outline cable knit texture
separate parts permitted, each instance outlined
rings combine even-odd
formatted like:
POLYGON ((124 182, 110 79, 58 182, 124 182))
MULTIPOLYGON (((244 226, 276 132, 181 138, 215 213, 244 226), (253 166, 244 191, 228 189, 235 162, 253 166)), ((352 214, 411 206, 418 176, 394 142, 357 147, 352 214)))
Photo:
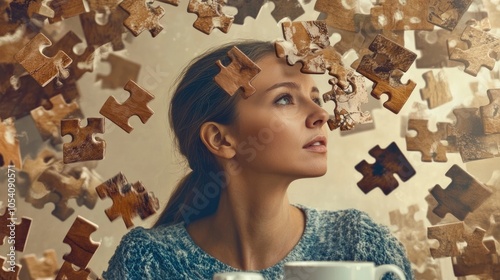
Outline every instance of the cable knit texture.
MULTIPOLYGON (((260 273, 268 280, 284 279, 284 264, 291 261, 366 261, 373 262, 377 265, 386 264, 395 264, 404 271, 408 280, 414 279, 411 268, 402 244, 391 234, 386 226, 377 224, 364 212, 352 209, 338 211, 318 210, 297 204, 293 204, 305 212, 306 218, 306 228, 300 240, 284 259, 271 267, 256 272, 260 273)), ((183 279, 211 279, 215 273, 237 271, 242 271, 225 264, 209 255, 193 242, 186 229, 185 224, 183 222, 173 225, 147 229, 139 227, 133 229, 124 236, 114 255, 109 262, 108 270, 104 272, 103 276, 105 280, 144 279, 183 279)), ((389 274, 382 279, 387 280, 398 279, 395 275, 389 274)))

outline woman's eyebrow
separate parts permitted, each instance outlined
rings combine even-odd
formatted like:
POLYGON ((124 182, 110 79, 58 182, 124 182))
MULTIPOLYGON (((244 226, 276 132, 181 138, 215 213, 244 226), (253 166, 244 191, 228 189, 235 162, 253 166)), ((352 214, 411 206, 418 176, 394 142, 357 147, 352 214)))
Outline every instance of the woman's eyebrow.
MULTIPOLYGON (((267 92, 277 88, 284 87, 295 89, 300 89, 300 87, 297 83, 293 82, 281 82, 283 83, 278 83, 273 85, 264 91, 267 92)), ((311 89, 311 92, 315 92, 319 93, 319 89, 315 86, 314 85, 311 89)))

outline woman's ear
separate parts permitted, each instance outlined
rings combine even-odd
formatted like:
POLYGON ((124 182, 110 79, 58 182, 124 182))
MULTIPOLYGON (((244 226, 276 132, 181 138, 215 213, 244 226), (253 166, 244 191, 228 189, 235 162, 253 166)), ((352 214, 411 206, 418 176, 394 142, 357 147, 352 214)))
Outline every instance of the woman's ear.
POLYGON ((227 126, 214 122, 206 122, 201 125, 200 131, 200 137, 205 146, 215 155, 223 158, 228 159, 233 158, 236 153, 236 149, 235 142, 233 142, 228 132, 229 132, 227 126))

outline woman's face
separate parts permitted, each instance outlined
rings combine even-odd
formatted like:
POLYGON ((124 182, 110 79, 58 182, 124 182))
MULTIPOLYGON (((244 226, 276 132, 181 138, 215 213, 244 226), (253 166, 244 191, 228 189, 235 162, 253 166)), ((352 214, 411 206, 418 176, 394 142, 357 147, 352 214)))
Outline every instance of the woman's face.
POLYGON ((232 128, 236 132, 234 136, 238 141, 235 159, 244 170, 250 168, 261 173, 279 174, 295 179, 300 178, 321 176, 326 173, 327 165, 327 130, 325 124, 328 118, 328 114, 320 105, 320 94, 310 74, 300 73, 300 62, 291 67, 282 59, 270 54, 260 59, 257 63, 262 70, 251 83, 257 91, 247 99, 241 99, 237 105, 237 119, 232 128))

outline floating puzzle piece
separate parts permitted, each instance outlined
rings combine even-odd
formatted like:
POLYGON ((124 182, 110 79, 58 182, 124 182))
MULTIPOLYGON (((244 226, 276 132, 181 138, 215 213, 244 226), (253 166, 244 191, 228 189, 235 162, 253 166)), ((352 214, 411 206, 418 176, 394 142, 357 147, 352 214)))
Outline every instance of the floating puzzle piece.
POLYGON ((22 172, 28 175, 29 181, 29 189, 26 194, 27 200, 29 200, 28 197, 40 197, 48 192, 44 185, 37 180, 43 172, 49 168, 52 168, 58 171, 62 171, 63 167, 62 159, 61 159, 56 156, 56 152, 52 149, 46 147, 38 153, 35 159, 28 156, 24 159, 22 172))
POLYGON ((45 56, 39 49, 43 46, 50 46, 52 43, 46 36, 39 32, 34 38, 17 53, 15 54, 15 58, 42 87, 46 86, 54 78, 59 76, 64 78, 68 77, 69 73, 66 68, 73 62, 70 57, 62 51, 58 51, 56 55, 52 57, 45 56))
POLYGON ((384 0, 386 1, 381 1, 379 5, 375 5, 371 9, 370 15, 371 13, 372 22, 376 29, 395 30, 432 30, 435 26, 427 21, 429 4, 427 1, 422 1, 415 3, 417 1, 414 1, 384 0))
POLYGON ((74 0, 70 1, 66 0, 50 0, 50 7, 55 13, 54 17, 49 18, 49 23, 59 22, 66 19, 82 14, 86 12, 84 4, 82 0, 74 0))
POLYGON ((64 260, 81 268, 86 268, 92 257, 99 246, 101 242, 95 242, 91 240, 90 235, 98 229, 98 225, 97 225, 79 215, 75 220, 68 232, 63 240, 64 243, 68 244, 71 248, 71 252, 63 256, 64 260))
POLYGON ((448 139, 447 137, 448 143, 456 147, 460 153, 463 162, 495 157, 500 157, 500 134, 485 134, 483 128, 482 122, 478 108, 458 108, 453 110, 457 120, 454 126, 449 125, 447 129, 448 139))
POLYGON ((467 11, 473 0, 432 0, 429 5, 428 16, 428 20, 429 22, 448 30, 453 30, 457 25, 464 13, 467 11))
POLYGON ((56 280, 88 280, 91 273, 92 273, 90 269, 85 269, 75 270, 70 262, 65 261, 59 270, 59 271, 55 279, 56 280))
POLYGON ((332 82, 333 86, 332 90, 322 95, 324 103, 331 100, 335 103, 334 115, 327 121, 330 131, 338 128, 342 131, 350 130, 354 129, 356 124, 364 124, 373 122, 371 114, 367 111, 361 111, 361 103, 368 103, 368 93, 365 87, 365 80, 363 76, 355 75, 354 71, 348 70, 347 79, 351 85, 347 91, 343 90, 337 85, 332 82))
POLYGON ((197 14, 198 16, 197 20, 194 22, 193 27, 207 34, 210 34, 214 28, 217 28, 223 32, 227 33, 232 24, 234 18, 233 16, 229 16, 223 13, 222 8, 225 5, 224 0, 190 0, 188 6, 188 12, 197 14))
POLYGON ((106 13, 106 11, 109 11, 114 12, 122 1, 123 0, 87 0, 89 7, 90 11, 94 11, 102 13, 106 13))
POLYGON ((9 17, 11 22, 16 22, 31 19, 36 13, 45 17, 52 18, 55 16, 55 12, 51 8, 49 5, 50 2, 46 0, 15 0, 9 3, 9 17))
POLYGON ((389 215, 390 219, 390 224, 396 226, 397 228, 396 232, 401 231, 406 229, 417 230, 421 230, 426 229, 422 220, 415 220, 415 214, 420 211, 418 204, 413 204, 408 207, 408 212, 403 214, 400 210, 389 211, 389 215))
POLYGON ((483 230, 477 227, 473 234, 478 240, 472 243, 474 249, 477 245, 482 248, 477 251, 470 251, 468 242, 463 254, 452 259, 453 269, 455 276, 481 275, 486 277, 481 279, 499 279, 498 270, 500 268, 497 261, 498 255, 496 251, 496 244, 494 240, 485 240, 483 243, 481 234, 484 234, 483 230))
POLYGON ((147 105, 147 103, 154 99, 154 96, 130 79, 124 87, 130 94, 129 98, 120 105, 113 96, 110 96, 102 106, 99 112, 104 116, 113 122, 127 132, 130 133, 133 129, 128 123, 129 118, 134 115, 138 116, 144 125, 154 113, 147 105))
POLYGON ((154 214, 159 207, 158 199, 154 195, 152 192, 147 192, 141 182, 137 182, 132 185, 128 183, 124 175, 120 172, 112 178, 95 188, 100 198, 110 197, 113 201, 112 207, 105 210, 106 216, 112 221, 121 216, 127 228, 129 228, 133 226, 132 218, 138 214, 142 220, 154 214))
POLYGON ((490 103, 485 106, 480 106, 480 112, 483 125, 484 133, 487 134, 500 134, 500 89, 488 89, 487 93, 490 103))
POLYGON ((176 6, 178 6, 179 2, 179 0, 157 0, 157 1, 169 4, 176 6))
POLYGON ((42 278, 51 278, 51 279, 55 277, 59 268, 57 262, 57 258, 56 251, 52 249, 48 250, 45 250, 43 254, 43 258, 37 259, 36 255, 32 254, 24 255, 20 260, 22 267, 20 274, 20 279, 35 280, 42 278))
POLYGON ((396 173, 402 181, 406 181, 415 175, 416 172, 400 150, 395 142, 392 142, 387 148, 382 149, 377 145, 369 151, 369 154, 377 160, 374 164, 370 164, 364 160, 356 165, 355 169, 364 175, 363 179, 357 183, 358 187, 366 194, 376 187, 379 187, 386 196, 399 185, 393 174, 396 173))
POLYGON ((463 253, 460 255, 460 259, 467 265, 483 263, 489 259, 491 259, 491 254, 496 254, 496 248, 494 240, 489 240, 489 242, 483 242, 484 237, 486 232, 483 228, 476 227, 473 232, 464 236, 465 241, 467 245, 464 249, 463 253), (488 248, 485 244, 489 244, 494 248, 488 248))
POLYGON ((255 19, 259 13, 260 10, 264 4, 265 0, 228 0, 226 5, 234 7, 238 9, 238 13, 234 16, 234 20, 233 23, 243 25, 246 17, 251 17, 255 19))
POLYGON ((92 72, 93 70, 94 52, 95 50, 93 46, 87 46, 84 51, 80 54, 76 54, 73 49, 77 45, 83 42, 73 31, 69 31, 57 42, 52 46, 43 50, 49 56, 55 56, 59 50, 62 51, 70 57, 73 63, 68 67, 71 77, 77 80, 84 74, 87 72, 92 72))
POLYGON ((5 280, 18 280, 19 278, 19 273, 21 269, 21 266, 17 264, 13 267, 13 271, 11 270, 6 270, 4 264, 6 262, 6 258, 2 257, 0 257, 0 279, 5 280))
POLYGON ((373 53, 373 55, 364 55, 359 65, 356 70, 374 83, 373 89, 371 93, 375 98, 379 99, 382 94, 387 94, 390 98, 382 105, 397 115, 411 94, 416 85, 412 80, 408 80, 407 84, 402 84, 400 80, 402 74, 408 70, 413 62, 416 58, 416 54, 393 42, 381 35, 377 35, 369 48, 373 53))
POLYGON ((60 128, 61 120, 76 113, 79 109, 78 103, 74 101, 70 103, 66 103, 62 95, 61 94, 55 96, 50 99, 50 103, 52 104, 52 108, 48 110, 41 106, 32 110, 31 115, 38 129, 43 140, 51 139, 52 143, 56 143, 57 144, 63 142, 59 132, 60 128))
POLYGON ((349 31, 358 31, 359 27, 355 22, 357 14, 361 14, 359 1, 357 0, 336 1, 322 0, 317 0, 315 4, 314 9, 321 12, 326 13, 327 16, 325 20, 326 24, 331 27, 349 31))
POLYGON ((107 58, 102 60, 108 62, 111 67, 111 69, 108 75, 104 75, 99 73, 96 76, 96 81, 102 81, 102 89, 116 89, 121 88, 130 80, 138 80, 139 73, 141 66, 140 64, 130 61, 122 57, 113 54, 109 54, 107 58))
POLYGON ((466 49, 462 49, 458 47, 454 48, 451 52, 449 49, 449 59, 462 62, 466 65, 465 72, 476 77, 479 71, 481 66, 484 66, 490 70, 492 70, 495 65, 496 59, 494 58, 500 54, 500 39, 499 39, 488 33, 470 26, 467 26, 463 32, 461 38, 462 41, 466 41, 469 47, 466 49))
POLYGON ((10 118, 0 122, 0 167, 7 166, 11 164, 15 166, 16 168, 21 169, 22 165, 19 141, 16 136, 16 130, 14 124, 14 119, 10 118))
POLYGON ((143 1, 129 0, 125 0, 119 4, 123 9, 129 13, 130 15, 123 23, 132 33, 136 37, 146 29, 150 31, 152 37, 156 37, 163 29, 163 26, 159 23, 160 19, 165 15, 165 11, 162 7, 158 6, 154 8, 150 6, 150 4, 143 1))
POLYGON ((8 247, 14 246, 16 251, 23 252, 29 235, 32 218, 22 217, 21 222, 17 223, 17 217, 11 215, 10 208, 6 208, 5 212, 0 217, 0 245, 4 245, 4 239, 10 240, 6 242, 11 245, 8 247), (12 246, 12 242, 10 239, 14 238, 14 242, 12 246), (14 234, 11 234, 13 230, 14 234))
POLYGON ((61 121, 61 137, 68 134, 72 136, 72 142, 63 144, 63 163, 71 163, 80 161, 95 160, 100 160, 104 158, 105 148, 105 141, 97 137, 93 138, 95 133, 104 133, 104 118, 87 118, 87 127, 80 127, 80 119, 65 119, 61 121))
POLYGON ((220 71, 214 78, 215 82, 230 95, 233 96, 239 89, 243 89, 243 97, 248 98, 255 92, 255 88, 250 83, 261 70, 255 63, 236 47, 232 47, 228 52, 228 56, 231 60, 231 62, 226 68, 219 59, 216 63, 219 67, 220 71))
POLYGON ((273 2, 275 7, 271 14, 276 21, 276 22, 280 22, 283 19, 287 17, 292 21, 299 17, 300 16, 305 13, 305 12, 302 6, 298 0, 270 0, 268 1, 273 2))
POLYGON ((447 147, 441 142, 447 139, 447 129, 448 123, 440 122, 436 124, 437 128, 437 132, 431 132, 428 128, 428 120, 418 119, 408 119, 408 130, 413 130, 417 131, 417 135, 414 137, 405 136, 408 151, 420 151, 422 154, 421 160, 424 162, 447 162, 446 151, 447 153, 447 147))
POLYGON ((429 239, 437 239, 439 242, 439 248, 431 248, 430 251, 433 258, 451 257, 460 255, 460 251, 458 247, 458 242, 463 241, 463 237, 465 232, 465 226, 463 222, 459 222, 455 223, 451 223, 429 227, 427 229, 427 235, 429 239))
POLYGON ((492 195, 492 191, 486 186, 480 182, 463 170, 458 165, 454 165, 444 174, 452 179, 452 182, 444 191, 440 185, 436 185, 429 191, 439 203, 437 207, 433 209, 433 212, 442 218, 448 213, 463 221, 468 214, 478 208, 488 197, 492 195))
POLYGON ((118 51, 126 48, 121 37, 125 30, 123 23, 128 15, 123 9, 115 9, 109 14, 107 23, 104 26, 96 22, 96 12, 92 11, 88 13, 82 14, 79 17, 86 40, 86 41, 89 46, 101 46, 108 43, 111 43, 113 51, 118 51))
POLYGON ((439 264, 435 263, 428 263, 424 265, 425 269, 422 272, 417 269, 413 269, 413 274, 414 272, 415 279, 436 280, 442 280, 442 275, 441 270, 439 264))
POLYGON ((438 72, 437 78, 431 70, 426 72, 422 75, 426 83, 426 87, 422 88, 420 91, 422 99, 427 101, 429 109, 435 108, 452 100, 452 96, 449 87, 447 79, 443 71, 442 70, 438 72))

